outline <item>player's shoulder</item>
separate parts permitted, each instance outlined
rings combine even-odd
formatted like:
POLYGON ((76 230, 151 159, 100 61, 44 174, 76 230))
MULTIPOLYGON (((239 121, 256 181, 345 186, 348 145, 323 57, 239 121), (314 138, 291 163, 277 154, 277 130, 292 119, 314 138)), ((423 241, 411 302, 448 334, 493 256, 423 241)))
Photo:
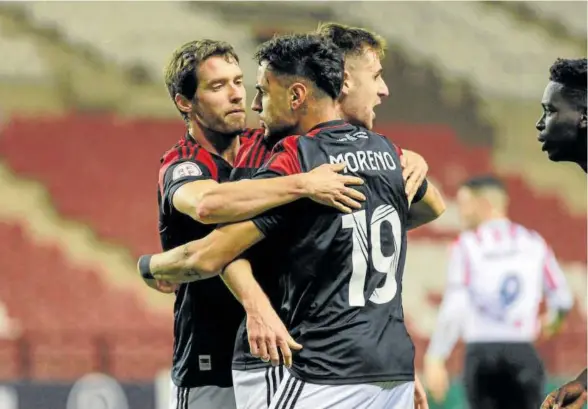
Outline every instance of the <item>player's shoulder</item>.
POLYGON ((160 159, 160 171, 167 171, 172 168, 174 169, 181 166, 183 171, 188 174, 196 174, 203 171, 199 168, 203 166, 207 168, 216 168, 215 159, 212 154, 202 147, 195 141, 189 138, 185 137, 178 141, 175 145, 164 153, 160 159))

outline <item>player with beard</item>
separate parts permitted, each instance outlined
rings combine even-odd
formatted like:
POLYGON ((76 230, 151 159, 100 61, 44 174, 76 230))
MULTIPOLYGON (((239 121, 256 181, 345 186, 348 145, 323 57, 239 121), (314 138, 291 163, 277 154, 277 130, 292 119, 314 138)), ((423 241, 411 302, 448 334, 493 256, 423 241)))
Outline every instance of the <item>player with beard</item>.
MULTIPOLYGON (((357 146, 378 148, 380 155, 389 155, 390 160, 381 166, 377 164, 377 159, 370 158, 365 166, 373 171, 378 170, 386 172, 385 168, 396 173, 385 177, 384 192, 391 188, 389 199, 393 201, 400 200, 396 205, 403 206, 401 211, 408 211, 408 202, 404 190, 404 184, 400 170, 393 162, 399 161, 399 153, 385 138, 341 121, 328 120, 336 118, 338 106, 332 99, 338 96, 339 90, 335 85, 338 80, 334 77, 337 73, 337 58, 333 50, 329 51, 329 42, 309 36, 292 36, 276 39, 262 47, 258 55, 260 63, 260 79, 258 96, 254 103, 268 129, 282 134, 286 129, 300 133, 308 131, 313 125, 319 122, 307 136, 316 141, 316 149, 312 149, 313 142, 308 142, 306 154, 302 149, 302 141, 299 149, 289 145, 297 143, 297 137, 290 137, 279 143, 276 155, 256 178, 272 178, 279 169, 287 171, 285 161, 290 160, 285 155, 299 155, 298 171, 309 170, 329 160, 325 155, 328 148, 332 149, 333 155, 328 156, 338 162, 343 153, 334 151, 342 149, 346 146, 353 150, 357 146), (305 56, 297 61, 291 60, 297 56, 305 56), (319 145, 324 142, 323 150, 319 145)), ((246 222, 220 228, 202 240, 163 254, 144 257, 139 262, 140 271, 147 275, 153 273, 156 277, 177 279, 177 271, 187 272, 185 279, 204 278, 213 275, 242 251, 261 239, 271 228, 260 227, 264 222, 256 223, 246 222)), ((343 365, 346 369, 318 375, 316 384, 309 384, 308 390, 320 392, 326 397, 331 396, 334 389, 342 390, 338 387, 331 388, 321 385, 321 378, 327 384, 347 384, 361 383, 360 378, 366 377, 365 381, 392 381, 392 385, 358 385, 357 388, 349 388, 345 404, 354 406, 372 403, 371 398, 356 396, 351 390, 357 392, 365 386, 364 391, 383 405, 400 400, 405 403, 413 399, 412 379, 414 375, 414 363, 408 351, 404 351, 401 358, 407 365, 391 364, 387 358, 380 362, 380 357, 373 362, 384 367, 383 371, 391 371, 397 374, 383 373, 375 367, 365 366, 360 354, 350 359, 349 365, 342 363, 333 365, 343 365)), ((397 281, 401 278, 402 262, 405 242, 404 223, 407 228, 415 227, 438 216, 443 209, 443 205, 435 189, 425 183, 416 196, 415 201, 425 198, 421 203, 413 205, 409 214, 402 213, 403 224, 400 220, 387 221, 388 215, 382 215, 385 221, 378 219, 376 223, 379 227, 382 222, 396 230, 395 245, 386 240, 386 245, 392 245, 395 262, 389 266, 395 277, 387 279, 386 291, 393 288, 396 294, 397 281)), ((326 249, 322 244, 312 242, 314 234, 290 235, 290 228, 306 230, 307 224, 317 222, 318 226, 332 230, 327 236, 336 235, 339 216, 330 212, 326 214, 319 210, 318 220, 313 219, 315 208, 310 206, 310 218, 300 218, 300 225, 292 225, 287 229, 275 233, 272 238, 283 237, 294 241, 293 246, 301 239, 304 243, 300 252, 293 256, 291 246, 284 246, 290 249, 288 255, 295 269, 308 264, 317 254, 313 255, 311 249, 326 249)), ((331 262, 335 264, 341 262, 345 265, 330 269, 325 265, 325 273, 337 282, 333 283, 333 290, 339 288, 343 297, 350 291, 350 305, 345 304, 340 306, 344 314, 357 314, 356 305, 364 291, 358 287, 359 294, 351 290, 351 286, 344 278, 342 282, 335 278, 341 267, 348 272, 350 267, 347 263, 350 253, 333 243, 329 246, 330 239, 326 238, 326 245, 334 254, 324 257, 327 263, 331 262)), ((309 395, 304 393, 300 394, 303 388, 289 377, 283 381, 280 387, 282 391, 281 400, 298 390, 299 404, 317 407, 317 401, 309 395), (294 389, 286 391, 290 384, 294 389)), ((371 306, 365 308, 366 320, 360 319, 357 325, 368 325, 370 315, 374 319, 383 313, 387 316, 390 307, 402 316, 400 297, 396 297, 394 304, 374 312, 371 306)), ((275 363, 279 360, 275 337, 268 344, 252 345, 252 352, 259 347, 262 355, 269 355, 275 363)), ((296 347, 283 331, 277 336, 277 341, 283 353, 286 363, 290 364, 291 356, 287 343, 296 347)), ((362 350, 366 354, 372 353, 369 343, 375 343, 387 350, 379 341, 382 337, 368 338, 362 350)), ((382 282, 382 277, 377 274, 368 280, 373 292, 382 282)), ((408 342, 407 346, 410 350, 411 344, 405 331, 399 331, 398 343, 408 342)), ((378 177, 370 173, 374 183, 375 195, 386 194, 379 190, 378 177)), ((368 251, 383 251, 377 241, 372 240, 373 243, 368 245, 368 251)), ((301 308, 290 321, 304 320, 305 309, 301 308)), ((393 332, 400 330, 401 326, 392 323, 383 325, 393 332)), ((313 348, 305 348, 300 352, 312 354, 314 349, 322 349, 315 343, 313 348)), ((281 324, 277 319, 267 327, 274 330, 281 324)), ((344 337, 346 342, 353 338, 354 331, 350 330, 344 337)), ((384 289, 379 289, 371 295, 377 305, 380 298, 375 295, 384 289)), ((369 266, 369 270, 380 271, 382 267, 378 261, 378 267, 369 266)), ((296 274, 287 278, 294 281, 290 284, 296 286, 296 274)), ((285 206, 282 211, 289 213, 294 207, 285 206)), ((358 152, 358 157, 362 157, 372 150, 358 152)), ((356 262, 354 254, 352 276, 355 275, 356 262)), ((302 368, 303 376, 315 378, 302 368)), ((296 302, 296 295, 285 303, 296 302)), ((268 214, 268 223, 272 224, 272 216, 268 214)), ((309 362, 313 359, 308 355, 304 361, 309 362)), ((392 337, 383 337, 392 343, 392 337)), ((329 287, 329 278, 326 279, 326 287, 329 287)), ((292 214, 308 214, 303 211, 292 214)), ((311 336, 313 342, 321 342, 311 336)), ((306 201, 299 206, 307 207, 306 201)), ((372 293, 367 289, 367 298, 372 293)), ((337 355, 336 351, 327 351, 331 353, 337 355)), ((318 291, 322 287, 318 282, 318 291)), ((291 291, 286 296, 292 297, 291 291)), ((303 305, 307 300, 304 296, 303 305)), ((342 235, 348 236, 348 231, 342 235)), ((375 233, 373 237, 380 236, 375 233)))
MULTIPOLYGON (((543 144, 542 149, 547 152, 549 159, 556 162, 567 161, 577 163, 586 173, 587 167, 587 58, 579 59, 557 59, 550 69, 549 82, 545 89, 542 100, 543 114, 535 126, 539 132, 538 140, 543 144)), ((575 379, 550 393, 542 405, 540 409, 581 409, 587 400, 587 371, 586 369, 575 379)))
MULTIPOLYGON (((214 223, 231 221, 230 217, 210 217, 201 206, 202 199, 213 194, 224 198, 228 212, 234 217, 252 217, 274 207, 305 197, 349 212, 360 205, 345 195, 352 190, 345 185, 362 183, 360 179, 335 173, 344 165, 327 165, 304 174, 272 180, 245 181, 220 185, 219 183, 228 181, 234 159, 242 142, 260 133, 260 130, 245 129, 245 92, 238 57, 232 47, 223 41, 201 40, 187 43, 174 52, 165 72, 165 81, 171 98, 187 124, 187 133, 161 159, 158 194, 160 238, 164 251, 203 237, 215 228, 214 223)), ((244 315, 241 307, 219 279, 203 282, 182 284, 177 287, 169 282, 147 279, 145 283, 160 291, 177 293, 174 308, 174 347, 173 351, 171 409, 211 407, 219 409, 235 409, 231 373, 232 350, 236 331, 244 315)))
MULTIPOLYGON (((371 129, 374 117, 373 107, 379 104, 383 98, 388 96, 388 89, 382 77, 382 67, 380 61, 384 56, 386 43, 384 39, 366 30, 333 23, 322 24, 317 31, 319 35, 332 40, 342 49, 345 55, 345 79, 340 99, 340 115, 352 123, 371 129)), ((266 408, 283 374, 283 368, 272 368, 268 362, 263 362, 249 353, 248 335, 253 338, 262 337, 262 329, 251 325, 254 321, 250 321, 250 329, 246 332, 244 321, 238 334, 233 361, 235 394, 238 409, 266 408)), ((278 290, 278 283, 272 267, 280 260, 282 247, 279 240, 259 244, 247 254, 247 260, 252 264, 255 275, 274 306, 279 306, 282 291, 278 290)), ((267 160, 274 144, 286 135, 264 135, 259 133, 243 143, 236 158, 231 180, 249 179, 267 160)), ((242 294, 243 289, 256 287, 254 280, 250 273, 251 267, 242 259, 226 268, 223 278, 230 289, 245 306, 251 307, 257 304, 244 298, 253 296, 254 290, 242 294)), ((427 170, 426 162, 420 155, 405 150, 401 160, 406 181, 406 190, 408 197, 412 198, 423 181, 427 170)), ((207 215, 217 220, 227 216, 225 201, 221 195, 217 195, 213 192, 201 201, 201 207, 207 215)), ((426 403, 425 395, 421 385, 417 383, 419 404, 425 407, 426 403)))

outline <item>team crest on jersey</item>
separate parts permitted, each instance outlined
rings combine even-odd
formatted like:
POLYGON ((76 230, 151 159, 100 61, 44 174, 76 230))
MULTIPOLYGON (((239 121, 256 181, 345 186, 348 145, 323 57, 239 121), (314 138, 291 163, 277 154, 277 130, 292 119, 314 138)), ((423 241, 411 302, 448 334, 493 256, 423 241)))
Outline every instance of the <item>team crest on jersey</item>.
POLYGON ((201 176, 202 172, 198 165, 194 163, 190 162, 186 162, 176 166, 173 170, 172 176, 172 180, 176 180, 182 178, 192 176, 201 176))

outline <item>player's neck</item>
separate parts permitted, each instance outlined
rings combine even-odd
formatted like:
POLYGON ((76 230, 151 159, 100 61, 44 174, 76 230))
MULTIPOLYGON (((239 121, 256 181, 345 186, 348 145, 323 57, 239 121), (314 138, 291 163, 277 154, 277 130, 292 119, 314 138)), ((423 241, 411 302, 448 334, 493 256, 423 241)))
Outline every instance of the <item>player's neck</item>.
POLYGON ((223 134, 207 129, 195 124, 189 124, 189 131, 190 134, 202 148, 221 157, 231 164, 233 164, 240 144, 238 134, 234 135, 234 136, 223 134))
POLYGON ((316 101, 306 114, 300 118, 298 133, 301 134, 305 134, 317 125, 326 122, 341 119, 340 112, 335 101, 325 97, 324 99, 316 101))

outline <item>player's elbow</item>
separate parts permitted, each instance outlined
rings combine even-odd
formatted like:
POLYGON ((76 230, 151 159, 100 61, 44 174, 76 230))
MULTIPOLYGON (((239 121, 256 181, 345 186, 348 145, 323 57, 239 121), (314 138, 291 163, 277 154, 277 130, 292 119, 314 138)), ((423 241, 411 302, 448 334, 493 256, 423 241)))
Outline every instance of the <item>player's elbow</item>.
POLYGON ((224 222, 218 217, 222 209, 223 205, 221 200, 219 200, 219 195, 216 195, 213 190, 210 190, 202 195, 202 196, 196 205, 194 210, 197 219, 200 223, 205 224, 214 224, 224 222))
POLYGON ((220 259, 213 253, 209 247, 205 247, 203 248, 185 249, 184 256, 183 270, 196 272, 204 278, 207 278, 215 276, 219 274, 224 266, 220 259))

